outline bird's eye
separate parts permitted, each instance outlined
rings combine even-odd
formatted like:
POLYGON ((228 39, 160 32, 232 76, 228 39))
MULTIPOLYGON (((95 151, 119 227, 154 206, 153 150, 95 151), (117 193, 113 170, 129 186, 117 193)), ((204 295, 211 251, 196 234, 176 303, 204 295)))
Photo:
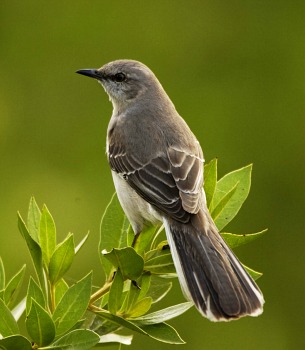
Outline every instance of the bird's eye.
POLYGON ((114 75, 114 80, 117 82, 123 82, 126 78, 125 74, 123 73, 118 73, 114 75))

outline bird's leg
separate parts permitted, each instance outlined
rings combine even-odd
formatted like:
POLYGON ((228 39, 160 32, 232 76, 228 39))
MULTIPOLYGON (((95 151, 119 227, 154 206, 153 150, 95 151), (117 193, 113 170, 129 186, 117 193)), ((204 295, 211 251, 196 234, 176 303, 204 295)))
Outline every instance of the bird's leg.
POLYGON ((134 238, 132 243, 132 247, 134 248, 136 244, 138 238, 141 232, 135 232, 134 238))

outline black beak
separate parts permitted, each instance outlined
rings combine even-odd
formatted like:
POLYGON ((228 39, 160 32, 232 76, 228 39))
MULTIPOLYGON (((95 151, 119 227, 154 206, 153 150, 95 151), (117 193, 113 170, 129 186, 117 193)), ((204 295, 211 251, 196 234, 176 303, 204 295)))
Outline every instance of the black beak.
POLYGON ((101 79, 103 78, 99 73, 97 69, 82 69, 75 72, 79 74, 80 74, 93 78, 97 79, 101 79))

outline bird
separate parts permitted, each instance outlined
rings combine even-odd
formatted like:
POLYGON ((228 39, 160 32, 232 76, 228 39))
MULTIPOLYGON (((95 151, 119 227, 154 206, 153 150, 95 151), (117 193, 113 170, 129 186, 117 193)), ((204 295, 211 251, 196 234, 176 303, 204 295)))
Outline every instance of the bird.
POLYGON ((212 321, 226 321, 235 320, 245 316, 259 316, 263 311, 264 298, 259 288, 221 236, 208 210, 203 186, 204 178, 204 156, 199 142, 185 121, 179 114, 170 98, 153 72, 144 64, 136 60, 120 59, 108 63, 97 69, 80 69, 76 73, 96 79, 103 87, 113 105, 113 110, 107 130, 106 152, 118 198, 121 205, 133 229, 136 238, 147 224, 163 223, 182 291, 186 299, 192 301, 202 315, 212 321))

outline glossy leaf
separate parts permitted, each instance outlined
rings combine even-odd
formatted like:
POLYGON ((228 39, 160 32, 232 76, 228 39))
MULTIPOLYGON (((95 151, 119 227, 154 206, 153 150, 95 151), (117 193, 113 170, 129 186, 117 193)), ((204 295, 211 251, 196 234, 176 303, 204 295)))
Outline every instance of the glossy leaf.
POLYGON ((109 311, 113 314, 116 314, 119 309, 121 305, 121 299, 123 290, 123 286, 124 282, 123 277, 120 271, 120 269, 119 268, 116 272, 113 282, 110 289, 108 303, 108 307, 109 311))
POLYGON ((40 346, 45 346, 51 343, 55 336, 55 326, 53 321, 51 317, 46 310, 42 307, 33 299, 32 300, 30 311, 26 319, 26 327, 29 334, 31 338, 34 342, 40 346))
POLYGON ((107 278, 111 277, 113 272, 111 263, 107 258, 106 260, 102 251, 110 251, 114 248, 126 247, 127 243, 129 223, 121 207, 116 194, 114 194, 103 215, 100 228, 100 236, 99 249, 100 259, 107 278))
POLYGON ((267 229, 266 229, 259 232, 250 234, 239 234, 225 233, 221 233, 222 237, 224 238, 226 242, 231 248, 235 248, 241 245, 249 243, 259 238, 267 232, 267 229))
POLYGON ((184 303, 179 304, 148 314, 137 318, 132 321, 137 323, 136 324, 140 326, 143 325, 151 325, 164 322, 179 316, 184 313, 188 310, 193 306, 193 302, 186 302, 184 303))
POLYGON ((4 350, 32 350, 32 347, 30 341, 24 337, 20 335, 14 335, 1 339, 0 340, 0 348, 4 350))
POLYGON ((109 252, 103 250, 103 254, 107 260, 111 262, 116 269, 120 269, 124 279, 129 278, 127 279, 135 280, 140 277, 143 270, 144 262, 142 257, 138 254, 136 252, 132 247, 127 247, 125 248, 117 249, 113 249, 109 252))
POLYGON ((87 350, 91 349, 99 342, 100 338, 96 333, 90 330, 84 329, 78 329, 72 331, 58 339, 47 349, 68 350, 87 350))
POLYGON ((74 248, 74 238, 73 234, 69 234, 68 236, 62 243, 58 244, 53 254, 50 259, 49 268, 49 277, 52 284, 55 284, 68 270, 71 266, 74 258, 75 253, 74 248))
POLYGON ((41 212, 34 198, 35 197, 31 197, 29 205, 27 220, 27 227, 30 235, 39 245, 39 230, 40 224, 41 212))
POLYGON ((222 210, 220 215, 217 216, 215 223, 219 230, 222 230, 236 215, 249 194, 251 183, 251 178, 252 164, 242 168, 231 172, 226 175, 217 182, 216 187, 211 206, 211 212, 213 212, 217 206, 230 191, 236 186, 236 189, 230 199, 226 204, 222 210))
POLYGON ((108 334, 100 336, 100 340, 99 342, 100 344, 109 343, 119 343, 125 345, 131 345, 131 344, 133 337, 132 335, 123 335, 117 334, 111 333, 113 334, 108 334))
POLYGON ((56 229, 54 221, 49 211, 45 205, 44 204, 42 211, 39 230, 39 239, 42 252, 43 256, 43 260, 46 267, 48 267, 50 260, 51 257, 55 249, 56 245, 56 229))
POLYGON ((56 327, 56 336, 60 335, 66 332, 72 328, 78 320, 82 317, 86 310, 88 305, 91 293, 91 284, 92 274, 90 273, 81 280, 67 290, 67 291, 63 296, 57 306, 54 312, 53 317, 56 327))
POLYGON ((31 276, 30 279, 27 292, 26 305, 26 313, 28 314, 30 311, 31 306, 32 302, 32 299, 36 301, 38 304, 44 308, 46 307, 46 304, 43 293, 39 286, 37 284, 31 276))
POLYGON ((26 265, 22 265, 24 266, 18 271, 16 275, 15 274, 7 284, 5 288, 3 297, 4 301, 7 305, 12 305, 15 301, 21 288, 22 283, 24 276, 26 265))
POLYGON ((35 269, 37 275, 39 280, 40 286, 44 288, 45 285, 43 269, 42 254, 41 249, 37 242, 32 238, 27 229, 20 215, 20 213, 18 213, 18 227, 21 234, 25 240, 27 244, 35 269))
POLYGON ((12 314, 16 321, 18 321, 24 312, 26 308, 26 297, 24 297, 11 311, 12 314))
POLYGON ((210 205, 215 191, 217 180, 217 158, 215 158, 208 163, 204 165, 204 189, 206 197, 207 207, 210 208, 210 205))
POLYGON ((17 323, 8 307, 7 307, 2 299, 0 299, 0 334, 4 337, 10 336, 19 333, 19 329, 17 323))

